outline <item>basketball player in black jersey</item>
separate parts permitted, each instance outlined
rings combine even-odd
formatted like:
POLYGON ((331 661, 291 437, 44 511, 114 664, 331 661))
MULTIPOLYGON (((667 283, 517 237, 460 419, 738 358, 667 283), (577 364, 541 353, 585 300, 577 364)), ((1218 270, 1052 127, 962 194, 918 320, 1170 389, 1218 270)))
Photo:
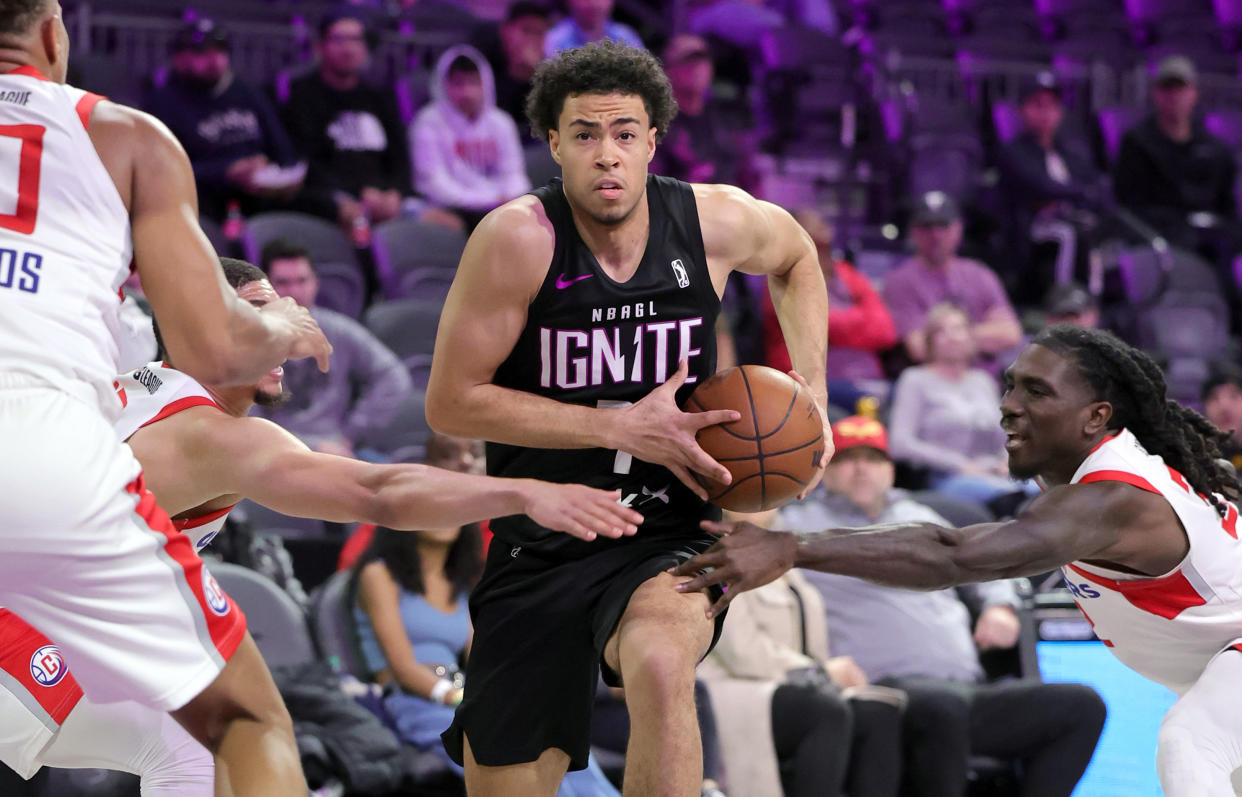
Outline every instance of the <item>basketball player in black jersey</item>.
POLYGON ((565 52, 538 68, 527 106, 533 129, 545 136, 564 177, 492 211, 470 237, 443 312, 426 403, 428 420, 437 431, 488 440, 488 472, 621 489, 622 501, 645 516, 636 536, 623 540, 575 541, 517 517, 497 519, 484 577, 470 599, 475 632, 464 700, 444 738, 449 753, 464 765, 471 797, 552 797, 568 766, 579 770, 587 763, 590 710, 600 665, 608 682, 623 685, 631 720, 625 795, 697 796, 701 783, 701 746, 693 701, 694 669, 720 630, 707 616, 708 594, 679 594, 667 569, 713 543, 697 523, 718 516, 691 471, 728 481, 728 472, 694 442, 697 429, 737 418, 733 410, 690 414, 678 409, 695 386, 715 371, 714 326, 727 276, 734 270, 767 275, 794 366, 806 379, 823 409, 828 299, 813 243, 788 213, 732 187, 688 184, 647 174, 647 165, 677 108, 659 61, 644 51, 604 41, 565 52))

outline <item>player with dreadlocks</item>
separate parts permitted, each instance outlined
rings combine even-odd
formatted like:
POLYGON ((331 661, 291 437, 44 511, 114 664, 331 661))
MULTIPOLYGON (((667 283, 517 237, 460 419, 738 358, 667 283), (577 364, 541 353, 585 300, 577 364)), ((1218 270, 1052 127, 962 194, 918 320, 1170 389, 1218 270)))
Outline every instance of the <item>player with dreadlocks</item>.
POLYGON ((923 524, 828 530, 804 536, 765 530, 748 523, 703 525, 723 537, 710 550, 685 562, 674 573, 697 576, 677 587, 688 591, 725 583, 728 589, 710 612, 719 612, 739 592, 765 584, 793 566, 861 578, 885 585, 932 590, 969 582, 1037 574, 1060 566, 1068 586, 1099 637, 1124 664, 1180 695, 1159 729, 1157 764, 1167 797, 1232 797, 1231 773, 1242 764, 1242 622, 1242 545, 1238 538, 1238 481, 1218 456, 1224 433, 1198 414, 1166 399, 1164 375, 1149 356, 1104 332, 1057 325, 1038 334, 1006 372, 1001 411, 1011 474, 1019 478, 1038 477, 1046 491, 1013 520, 954 528, 923 524))

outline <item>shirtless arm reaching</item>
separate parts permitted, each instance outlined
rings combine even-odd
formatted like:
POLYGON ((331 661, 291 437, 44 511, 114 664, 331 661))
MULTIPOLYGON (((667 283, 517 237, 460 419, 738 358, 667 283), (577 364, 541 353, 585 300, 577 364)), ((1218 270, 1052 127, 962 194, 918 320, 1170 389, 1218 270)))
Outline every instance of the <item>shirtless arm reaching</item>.
POLYGON ((321 370, 327 370, 331 347, 307 311, 285 298, 259 311, 239 299, 220 274, 218 259, 198 225, 197 196, 191 167, 184 150, 164 125, 143 112, 102 100, 96 104, 90 116, 89 133, 130 214, 135 265, 158 321, 166 345, 181 369, 203 382, 225 385, 252 383, 285 360, 314 356, 321 370))
POLYGON ((683 563, 674 573, 694 577, 677 588, 690 591, 714 584, 727 584, 729 589, 710 611, 720 613, 737 593, 768 583, 792 567, 798 567, 860 578, 888 586, 932 590, 964 583, 1037 574, 1080 559, 1107 561, 1142 574, 1157 575, 1167 571, 1186 554, 1185 536, 1169 533, 1180 525, 1165 500, 1126 484, 1102 482, 1054 488, 1033 502, 1028 509, 1012 521, 974 525, 958 529, 929 524, 885 525, 859 530, 829 530, 809 535, 767 531, 751 524, 705 524, 705 528, 724 535, 712 549, 683 563))
POLYGON ((284 514, 342 522, 359 521, 405 530, 448 527, 513 514, 528 514, 543 526, 589 540, 599 535, 614 537, 635 534, 642 515, 617 503, 618 493, 571 485, 557 485, 526 479, 504 479, 450 471, 418 464, 379 465, 312 451, 292 435, 267 420, 247 417, 237 418, 213 408, 191 408, 136 432, 128 441, 148 473, 148 487, 174 516, 227 496, 245 497, 284 514))

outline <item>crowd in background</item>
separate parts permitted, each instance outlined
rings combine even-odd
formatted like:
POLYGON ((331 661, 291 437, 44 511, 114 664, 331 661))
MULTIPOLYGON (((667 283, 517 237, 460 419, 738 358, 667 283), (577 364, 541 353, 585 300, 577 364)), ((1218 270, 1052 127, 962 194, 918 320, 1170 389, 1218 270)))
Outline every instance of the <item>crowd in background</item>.
MULTIPOLYGON (((291 233, 269 237, 256 258, 277 291, 310 308, 335 348, 332 371, 322 375, 308 361, 285 365, 291 401, 269 415, 319 451, 382 460, 409 454, 378 445, 401 422, 423 431, 422 419, 404 414, 422 385, 432 341, 405 351, 376 319, 398 301, 431 307, 430 339, 444 284, 422 291, 394 285, 378 247, 385 225, 410 221, 461 241, 486 213, 557 173, 545 144, 530 137, 523 106, 536 64, 560 50, 607 37, 650 49, 662 59, 680 110, 650 169, 691 182, 731 182, 793 211, 817 246, 830 297, 828 375, 838 453, 820 491, 780 515, 786 528, 809 530, 903 520, 988 519, 1011 514, 1038 489, 1008 478, 998 411, 1002 372, 1029 335, 1049 322, 1107 327, 1163 356, 1175 394, 1227 430, 1242 428, 1242 380, 1230 335, 1239 330, 1242 234, 1236 201, 1235 149, 1205 124, 1194 52, 1166 52, 1150 64, 1150 111, 1116 134, 1081 124, 1083 100, 1055 69, 1031 68, 1012 91, 1010 127, 985 95, 961 105, 986 123, 987 161, 963 176, 946 148, 929 169, 898 151, 914 139, 894 136, 882 102, 814 107, 813 95, 836 96, 828 83, 790 86, 773 38, 790 32, 847 47, 866 39, 894 4, 835 1, 696 0, 679 5, 678 24, 658 25, 660 7, 615 9, 611 0, 567 0, 564 7, 525 0, 506 3, 342 3, 311 22, 314 59, 267 80, 234 71, 229 16, 192 14, 171 41, 166 69, 144 78, 141 104, 176 134, 193 162, 204 226, 222 251, 242 251, 246 227, 271 213, 300 213, 323 220, 354 248, 365 288, 359 303, 343 302, 319 271, 340 258, 291 233), (863 229, 840 204, 821 202, 823 192, 782 191, 772 160, 829 158, 845 144, 857 172, 858 154, 889 147, 887 177, 871 181, 863 229), (369 80, 371 57, 383 32, 408 29, 420 16, 461 20, 461 36, 395 85, 369 80), (1184 321, 1222 328, 1179 347, 1172 329, 1184 321)), ((1039 684, 1032 675, 995 683, 985 673, 979 653, 1016 646, 1021 599, 1011 584, 918 595, 796 572, 735 602, 723 639, 703 668, 705 796, 726 785, 732 795, 961 795, 970 776, 998 760, 1010 794, 1069 795, 1104 724, 1102 702, 1089 688, 1039 684), (770 749, 755 750, 756 733, 771 739, 770 749)), ((470 644, 465 602, 486 531, 468 527, 406 535, 382 530, 350 545, 359 558, 350 595, 368 672, 390 686, 383 707, 399 738, 434 751, 454 696, 426 694, 443 672, 456 673, 470 644)), ((790 367, 766 285, 735 275, 724 297, 729 360, 790 367)), ((601 689, 593 767, 562 794, 611 795, 626 732, 615 695, 601 689)), ((433 438, 425 453, 436 464, 470 468, 470 442, 433 438)), ((961 110, 923 108, 901 124, 961 110)), ((1242 437, 1228 456, 1242 463, 1242 437)), ((1125 20, 1119 5, 1103 17, 1125 20)))

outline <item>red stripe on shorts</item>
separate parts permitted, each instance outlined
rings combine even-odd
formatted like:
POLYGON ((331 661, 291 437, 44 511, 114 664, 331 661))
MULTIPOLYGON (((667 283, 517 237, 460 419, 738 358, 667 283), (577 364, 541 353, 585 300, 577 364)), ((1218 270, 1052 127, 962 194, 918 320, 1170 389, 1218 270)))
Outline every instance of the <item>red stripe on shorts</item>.
POLYGON ((212 643, 226 662, 234 653, 244 637, 246 629, 244 614, 234 601, 223 592, 205 569, 202 560, 194 550, 189 538, 175 529, 168 515, 157 505, 154 495, 145 489, 144 475, 140 475, 125 488, 129 492, 140 497, 135 511, 149 527, 165 536, 164 551, 179 565, 205 619, 212 643), (211 586, 218 609, 208 599, 204 581, 211 586))
POLYGON ((83 696, 82 691, 59 652, 45 636, 7 609, 0 609, 0 668, 20 684, 57 725, 62 723, 83 696))

